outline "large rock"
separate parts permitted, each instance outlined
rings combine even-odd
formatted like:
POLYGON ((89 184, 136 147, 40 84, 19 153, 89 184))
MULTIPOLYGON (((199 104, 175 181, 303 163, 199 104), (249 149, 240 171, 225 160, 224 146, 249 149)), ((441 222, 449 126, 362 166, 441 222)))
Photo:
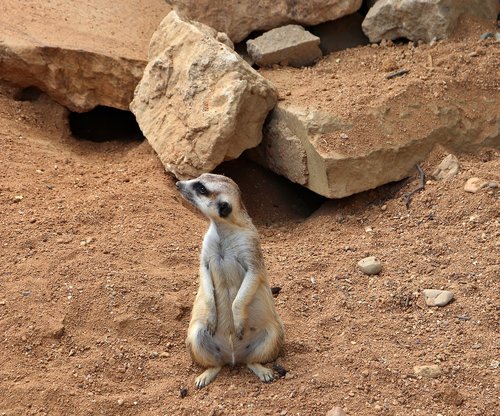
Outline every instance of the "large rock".
POLYGON ((260 66, 270 66, 274 64, 288 65, 298 67, 311 65, 323 55, 319 47, 320 38, 312 34, 299 25, 287 25, 279 28, 273 29, 265 33, 261 36, 246 42, 248 53, 253 62, 260 66))
POLYGON ((170 10, 169 6, 158 0, 144 0, 139 7, 138 1, 128 0, 117 2, 101 0, 54 2, 35 0, 18 1, 12 0, 3 0, 0 18, 0 78, 24 86, 35 86, 44 91, 61 104, 74 111, 87 111, 98 105, 104 105, 122 109, 127 109, 147 61, 147 49, 150 37, 161 20, 170 10))
POLYGON ((415 41, 422 40, 428 42, 435 38, 440 39, 448 37, 455 27, 460 16, 465 14, 483 18, 494 19, 497 14, 497 0, 379 0, 370 8, 362 25, 363 30, 371 42, 377 42, 383 39, 395 39, 403 37, 415 41))
MULTIPOLYGON (((407 177, 414 172, 415 164, 424 160, 434 147, 438 144, 457 152, 473 150, 480 146, 500 147, 500 122, 495 105, 497 94, 492 92, 488 100, 481 103, 481 109, 471 118, 467 101, 453 101, 445 97, 431 102, 419 93, 419 86, 412 86, 396 98, 391 98, 373 105, 367 112, 353 119, 337 117, 333 114, 280 102, 266 122, 264 138, 258 147, 247 152, 250 158, 283 176, 329 198, 341 198, 407 177), (350 142, 350 136, 363 136, 366 125, 370 128, 370 137, 398 137, 398 141, 379 141, 358 150, 350 142), (418 130, 408 131, 405 126, 408 119, 419 120, 418 130), (346 146, 330 148, 329 144, 342 142, 346 146)), ((450 90, 450 97, 457 92, 450 90)))
POLYGON ((290 23, 295 23, 308 26, 336 19, 355 12, 361 7, 362 0, 321 0, 301 1, 279 0, 243 0, 231 2, 224 0, 167 0, 178 13, 192 19, 206 24, 220 31, 228 34, 232 41, 239 42, 243 40, 253 31, 272 29, 290 23))
POLYGON ((261 141, 263 124, 268 113, 276 105, 277 95, 275 87, 255 71, 229 46, 227 37, 202 24, 182 20, 173 10, 162 22, 151 40, 150 59, 141 81, 137 87, 131 107, 143 132, 167 169, 180 179, 189 178, 212 170, 223 161, 237 158, 246 149, 257 146, 261 141))

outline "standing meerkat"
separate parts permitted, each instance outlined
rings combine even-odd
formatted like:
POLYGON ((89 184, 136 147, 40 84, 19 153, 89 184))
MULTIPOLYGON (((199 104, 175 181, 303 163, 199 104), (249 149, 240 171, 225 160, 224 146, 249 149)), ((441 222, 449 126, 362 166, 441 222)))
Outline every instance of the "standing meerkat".
POLYGON ((268 282, 257 231, 242 202, 239 188, 233 180, 221 175, 203 174, 196 179, 176 182, 176 186, 184 198, 191 203, 210 219, 210 226, 204 238, 202 248, 198 291, 193 306, 186 342, 189 351, 194 361, 207 368, 195 381, 196 388, 201 388, 209 384, 216 377, 223 365, 244 363, 264 382, 270 382, 274 378, 272 370, 261 365, 276 359, 284 341, 284 331, 283 324, 275 309, 274 302, 268 282))

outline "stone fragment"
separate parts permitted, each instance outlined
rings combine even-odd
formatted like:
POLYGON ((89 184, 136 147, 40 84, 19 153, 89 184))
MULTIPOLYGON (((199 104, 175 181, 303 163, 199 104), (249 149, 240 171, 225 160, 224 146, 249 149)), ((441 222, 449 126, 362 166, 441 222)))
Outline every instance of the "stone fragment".
POLYGON ((456 26, 459 17, 465 14, 481 18, 494 19, 497 13, 497 0, 466 0, 462 1, 450 0, 379 0, 368 12, 362 25, 363 30, 371 42, 378 42, 384 39, 406 38, 413 41, 421 41, 429 42, 434 39, 442 39, 448 37, 456 26))
POLYGON ((473 177, 473 178, 468 179, 464 186, 464 190, 467 192, 471 193, 475 193, 489 185, 488 184, 488 181, 477 177, 473 177))
POLYGON ((485 40, 489 38, 494 38, 495 36, 495 34, 491 32, 486 32, 480 35, 480 40, 485 40))
POLYGON ((453 299, 454 295, 451 291, 442 290, 434 289, 425 289, 422 291, 424 298, 425 302, 427 306, 445 306, 453 299))
POLYGON ((346 414, 342 408, 337 406, 335 406, 327 412, 326 416, 347 416, 346 414))
POLYGON ((117 3, 103 0, 54 2, 37 2, 34 7, 15 0, 2 0, 2 8, 0 30, 0 78, 22 87, 36 87, 49 95, 59 103, 73 111, 84 112, 101 105, 127 110, 135 88, 147 63, 147 48, 151 35, 162 18, 169 12, 170 8, 166 3, 154 0, 145 0, 139 7, 136 0, 124 0, 117 3))
POLYGON ((258 145, 262 137, 262 127, 266 117, 277 101, 277 93, 275 87, 255 71, 228 45, 219 41, 227 38, 202 24, 183 20, 173 10, 162 22, 151 40, 150 59, 130 107, 135 115, 141 129, 153 148, 158 154, 166 169, 180 179, 191 178, 212 170, 223 161, 237 158, 244 150, 258 145))
POLYGON ((256 38, 247 41, 247 50, 253 62, 260 66, 270 66, 276 64, 299 67, 311 65, 323 55, 319 47, 320 42, 320 38, 312 34, 299 25, 288 25, 271 30, 256 38))
POLYGON ((382 269, 382 265, 378 258, 374 256, 370 256, 363 259, 358 262, 358 268, 364 273, 368 275, 374 275, 379 273, 382 269))
POLYGON ((236 2, 229 2, 225 0, 167 0, 179 14, 193 20, 198 21, 208 25, 221 32, 227 33, 233 42, 239 42, 245 39, 251 32, 267 30, 291 23, 309 26, 336 19, 355 12, 361 7, 362 0, 319 0, 301 1, 279 0, 240 0, 236 2))
POLYGON ((432 174, 433 178, 437 180, 448 180, 456 176, 459 170, 459 162, 456 156, 452 154, 447 155, 432 174))
POLYGON ((442 373, 442 372, 441 368, 437 365, 421 365, 417 366, 414 366, 414 373, 418 376, 424 377, 427 378, 435 378, 439 377, 442 373))

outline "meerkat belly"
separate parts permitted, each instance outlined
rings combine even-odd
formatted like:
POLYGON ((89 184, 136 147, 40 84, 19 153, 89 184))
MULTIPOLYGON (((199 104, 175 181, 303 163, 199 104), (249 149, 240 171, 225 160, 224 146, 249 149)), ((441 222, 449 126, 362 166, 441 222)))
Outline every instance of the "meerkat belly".
POLYGON ((217 319, 217 332, 223 335, 229 335, 234 333, 234 327, 232 311, 232 305, 243 280, 245 271, 234 257, 223 257, 219 256, 210 262, 210 268, 212 275, 213 282, 216 295, 217 319))

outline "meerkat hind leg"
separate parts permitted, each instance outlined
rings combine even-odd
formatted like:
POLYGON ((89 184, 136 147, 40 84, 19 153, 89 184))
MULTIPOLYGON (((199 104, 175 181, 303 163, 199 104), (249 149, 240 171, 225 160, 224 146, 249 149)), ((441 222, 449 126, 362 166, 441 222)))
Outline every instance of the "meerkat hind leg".
POLYGON ((255 373, 263 383, 269 383, 274 380, 274 375, 272 369, 267 368, 261 364, 257 363, 249 363, 248 362, 247 367, 255 373))
POLYGON ((222 368, 220 367, 212 367, 207 369, 200 375, 195 379, 195 384, 196 388, 200 389, 206 386, 213 381, 222 368))

